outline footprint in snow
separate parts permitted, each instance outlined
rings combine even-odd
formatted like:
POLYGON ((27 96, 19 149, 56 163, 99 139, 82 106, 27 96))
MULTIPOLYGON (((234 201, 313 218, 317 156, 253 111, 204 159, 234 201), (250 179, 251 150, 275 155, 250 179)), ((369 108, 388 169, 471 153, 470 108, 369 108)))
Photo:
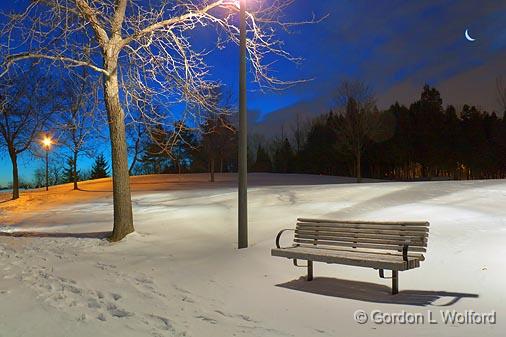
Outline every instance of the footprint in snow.
POLYGON ((107 310, 111 316, 119 318, 129 317, 134 315, 134 314, 123 309, 118 308, 115 304, 109 303, 107 306, 107 310))
POLYGON ((96 264, 97 269, 98 268, 104 270, 108 270, 115 269, 116 267, 115 265, 109 264, 98 262, 96 264))
POLYGON ((101 307, 101 304, 94 298, 89 298, 88 301, 88 308, 93 309, 97 309, 101 307))
POLYGON ((200 315, 199 316, 195 316, 195 318, 200 319, 211 324, 215 324, 219 323, 215 319, 200 315))
MULTIPOLYGON (((161 316, 155 315, 148 315, 148 316, 150 319, 155 321, 158 329, 165 330, 173 330, 173 327, 169 319, 161 316)), ((150 324, 147 322, 146 322, 146 323, 150 324)))
POLYGON ((234 314, 228 314, 220 310, 215 310, 215 312, 229 318, 234 318, 236 317, 248 322, 256 323, 260 323, 259 322, 254 320, 250 317, 246 315, 242 314, 232 315, 234 314))
POLYGON ((111 293, 111 297, 116 301, 117 301, 123 297, 119 294, 115 293, 111 293))

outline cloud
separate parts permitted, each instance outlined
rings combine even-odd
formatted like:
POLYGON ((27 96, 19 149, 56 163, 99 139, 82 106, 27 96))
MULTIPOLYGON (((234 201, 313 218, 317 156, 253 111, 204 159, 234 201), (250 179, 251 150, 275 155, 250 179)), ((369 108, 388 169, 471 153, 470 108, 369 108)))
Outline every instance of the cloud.
MULTIPOLYGON (((502 112, 498 100, 496 88, 496 78, 501 75, 506 77, 506 52, 498 55, 487 63, 456 74, 446 79, 435 84, 436 88, 440 91, 445 104, 451 104, 456 106, 460 106, 464 104, 475 105, 490 111, 502 112)), ((379 105, 383 107, 388 107, 392 102, 392 97, 396 97, 397 101, 402 104, 408 105, 415 99, 419 98, 423 84, 423 80, 416 78, 410 78, 392 87, 381 95, 379 101, 379 105)))
POLYGON ((340 2, 326 1, 306 3, 303 8, 317 7, 320 13, 327 11, 331 16, 324 22, 311 28, 287 46, 298 45, 296 52, 303 53, 307 60, 301 68, 300 74, 306 77, 315 77, 315 81, 291 90, 300 96, 300 101, 288 107, 274 111, 255 127, 259 130, 278 135, 283 126, 293 125, 297 115, 312 116, 327 112, 331 107, 332 92, 341 80, 355 78, 368 82, 376 90, 380 107, 385 108, 396 101, 407 104, 419 98, 422 87, 426 83, 436 86, 441 92, 446 103, 457 105, 466 103, 480 106, 488 110, 498 110, 495 91, 495 77, 505 73, 506 39, 506 3, 499 1, 472 1, 468 0, 424 1, 346 1, 340 2), (474 44, 464 39, 464 32, 467 27, 477 39, 474 44))
POLYGON ((306 125, 315 117, 330 111, 331 99, 328 97, 321 96, 316 99, 308 101, 304 101, 276 111, 268 115, 260 122, 251 125, 251 132, 263 135, 268 138, 279 136, 283 133, 286 136, 291 137, 292 133, 296 126, 298 120, 301 126, 306 125))

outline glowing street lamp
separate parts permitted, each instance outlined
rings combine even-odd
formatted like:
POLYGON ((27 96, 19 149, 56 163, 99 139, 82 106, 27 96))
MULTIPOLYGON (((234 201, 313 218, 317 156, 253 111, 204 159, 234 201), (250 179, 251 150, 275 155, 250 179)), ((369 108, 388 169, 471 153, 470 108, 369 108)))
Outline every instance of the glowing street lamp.
POLYGON ((53 144, 52 138, 46 135, 42 140, 41 142, 46 152, 45 160, 46 168, 46 177, 45 175, 46 181, 46 191, 48 191, 48 154, 52 144, 53 144))
POLYGON ((247 205, 247 123, 246 92, 247 88, 246 73, 246 40, 247 36, 246 23, 246 0, 239 0, 240 12, 240 69, 239 92, 239 137, 238 160, 238 249, 248 248, 248 228, 247 205))
POLYGON ((51 145, 52 145, 52 139, 49 137, 47 136, 46 135, 42 141, 42 143, 45 148, 45 149, 49 150, 51 145))

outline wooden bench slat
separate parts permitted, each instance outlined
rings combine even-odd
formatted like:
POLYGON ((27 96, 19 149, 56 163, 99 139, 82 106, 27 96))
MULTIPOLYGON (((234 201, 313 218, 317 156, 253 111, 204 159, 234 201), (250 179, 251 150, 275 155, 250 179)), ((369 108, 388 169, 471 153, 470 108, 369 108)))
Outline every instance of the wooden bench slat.
MULTIPOLYGON (((350 252, 358 254, 371 254, 380 255, 395 256, 399 258, 403 258, 402 252, 391 250, 380 250, 368 248, 358 248, 338 246, 317 246, 307 245, 303 244, 305 245, 300 245, 297 247, 319 250, 317 249, 342 252, 350 252)), ((418 259, 421 261, 425 260, 423 253, 419 252, 411 252, 407 252, 409 257, 418 259)))
POLYGON ((429 228, 420 226, 397 225, 381 224, 361 224, 339 223, 312 223, 298 222, 296 226, 303 227, 313 227, 320 228, 318 227, 327 228, 345 228, 368 229, 384 229, 404 231, 429 232, 429 228))
POLYGON ((393 258, 381 256, 374 254, 369 256, 340 252, 307 249, 303 247, 294 247, 296 248, 278 249, 272 249, 271 254, 275 256, 305 260, 316 261, 330 263, 334 263, 357 266, 367 267, 379 269, 402 270, 415 268, 419 266, 419 260, 415 258, 410 258, 407 263, 401 259, 403 258, 393 258))
POLYGON ((330 227, 322 228, 324 227, 302 226, 298 226, 295 228, 301 230, 324 231, 330 231, 350 233, 362 233, 394 235, 405 235, 418 236, 416 235, 424 236, 428 236, 428 232, 414 231, 408 231, 385 229, 374 229, 352 228, 334 228, 330 227))
MULTIPOLYGON (((314 248, 308 247, 291 247, 287 248, 283 248, 280 250, 284 250, 296 252, 300 252, 330 256, 334 256, 356 258, 362 260, 373 260, 389 262, 403 262, 402 256, 392 255, 379 254, 372 252, 367 253, 363 253, 352 251, 340 251, 325 249, 320 249, 316 251, 314 248)), ((411 259, 416 259, 415 257, 411 259)))
MULTIPOLYGON (((333 241, 356 242, 365 243, 369 243, 388 244, 404 246, 406 240, 401 239, 390 239, 390 240, 379 238, 373 238, 351 237, 345 237, 334 235, 330 236, 326 235, 312 234, 311 235, 307 234, 296 233, 294 238, 303 239, 315 240, 333 241)), ((409 246, 412 247, 417 246, 424 247, 428 245, 420 240, 410 240, 409 246)))
MULTIPOLYGON (((390 250, 398 250, 402 249, 402 246, 396 245, 375 244, 369 243, 362 243, 346 242, 330 241, 318 240, 317 243, 319 245, 340 246, 355 247, 372 248, 390 250)), ((314 244, 315 240, 311 240, 297 239, 297 238, 293 240, 295 243, 308 244, 314 244)), ((425 247, 416 247, 410 246, 408 250, 415 251, 424 252, 426 251, 425 247)))
POLYGON ((428 241, 428 237, 425 235, 408 235, 386 234, 377 234, 357 232, 343 231, 331 231, 317 230, 299 229, 295 229, 295 234, 299 233, 305 235, 324 235, 344 237, 349 237, 356 238, 354 237, 365 238, 377 238, 389 240, 391 239, 404 240, 420 241, 425 243, 428 241))
POLYGON ((342 223, 349 224, 373 224, 400 225, 423 226, 430 227, 430 222, 414 221, 375 221, 353 220, 338 220, 318 219, 298 218, 297 220, 298 222, 321 223, 334 223, 338 224, 342 223))

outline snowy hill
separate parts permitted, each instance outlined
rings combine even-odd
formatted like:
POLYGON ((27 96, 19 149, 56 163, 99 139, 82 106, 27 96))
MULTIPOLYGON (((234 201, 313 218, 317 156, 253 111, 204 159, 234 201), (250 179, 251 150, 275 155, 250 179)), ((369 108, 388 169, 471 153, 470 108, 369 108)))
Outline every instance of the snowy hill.
POLYGON ((237 197, 234 175, 218 175, 216 184, 208 183, 206 175, 174 175, 133 177, 132 182, 136 232, 121 242, 112 244, 103 239, 111 229, 112 217, 111 182, 107 179, 81 183, 81 191, 72 191, 70 185, 61 185, 46 191, 27 192, 19 201, 0 202, 0 336, 229 336, 362 336, 372 332, 375 336, 476 336, 499 336, 505 325, 506 304, 504 258, 506 252, 506 180, 455 182, 385 183, 352 184, 353 179, 297 175, 255 174, 250 176, 249 210, 251 247, 240 251, 236 249, 236 211, 237 197), (315 263, 315 279, 311 284, 299 279, 306 271, 292 265, 291 261, 269 256, 279 229, 293 227, 297 217, 386 220, 427 220, 431 222, 428 252, 421 268, 400 273, 400 293, 394 297, 389 294, 389 280, 381 280, 373 269, 315 263), (424 313, 431 309, 436 316, 442 310, 497 312, 497 325, 395 325, 357 324, 353 319, 354 312, 360 309, 369 311, 424 313))

